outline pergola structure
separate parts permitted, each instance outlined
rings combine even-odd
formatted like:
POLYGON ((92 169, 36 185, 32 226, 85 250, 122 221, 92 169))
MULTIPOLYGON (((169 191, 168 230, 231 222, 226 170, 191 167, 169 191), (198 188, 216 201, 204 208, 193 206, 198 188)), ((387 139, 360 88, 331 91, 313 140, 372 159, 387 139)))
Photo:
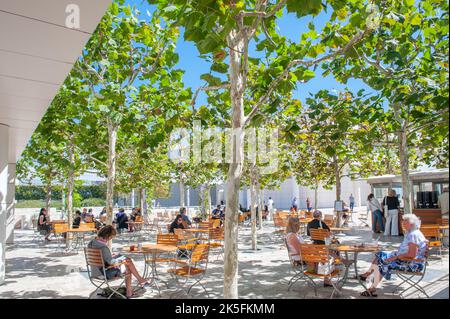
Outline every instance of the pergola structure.
POLYGON ((0 285, 5 279, 5 244, 13 241, 15 182, 15 164, 45 112, 112 0, 13 0, 0 0, 0 285))

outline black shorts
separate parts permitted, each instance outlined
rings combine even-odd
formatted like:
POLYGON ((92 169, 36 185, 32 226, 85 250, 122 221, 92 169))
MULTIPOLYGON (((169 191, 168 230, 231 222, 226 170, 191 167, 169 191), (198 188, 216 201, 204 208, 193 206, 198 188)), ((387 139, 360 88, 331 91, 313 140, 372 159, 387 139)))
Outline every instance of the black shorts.
POLYGON ((110 268, 105 270, 106 276, 106 277, 108 280, 113 278, 118 277, 121 275, 121 271, 120 268, 110 268))

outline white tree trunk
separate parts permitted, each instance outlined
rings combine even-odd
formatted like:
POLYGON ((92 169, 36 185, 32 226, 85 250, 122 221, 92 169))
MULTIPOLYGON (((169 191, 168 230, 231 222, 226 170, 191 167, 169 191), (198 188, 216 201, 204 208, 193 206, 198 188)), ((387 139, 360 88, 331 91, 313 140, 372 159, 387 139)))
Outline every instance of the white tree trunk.
POLYGON ((258 201, 258 208, 259 206, 258 213, 258 219, 259 229, 262 229, 262 226, 263 218, 262 218, 264 207, 263 192, 264 191, 260 189, 260 184, 258 181, 257 186, 257 191, 258 197, 257 195, 258 201))
POLYGON ((318 188, 319 186, 317 182, 314 189, 314 209, 317 210, 318 206, 318 188))
MULTIPOLYGON (((337 160, 337 158, 338 157, 334 156, 334 164, 333 162, 334 167, 335 179, 336 195, 336 199, 337 201, 341 200, 341 177, 337 160)), ((341 218, 342 212, 337 212, 336 215, 336 223, 337 227, 340 227, 341 225, 341 218)))
POLYGON ((403 199, 404 207, 404 214, 408 214, 412 212, 411 201, 410 179, 409 176, 409 157, 408 150, 407 137, 406 124, 404 124, 402 130, 398 133, 399 145, 399 150, 400 164, 402 180, 403 199))
POLYGON ((107 212, 107 224, 111 225, 113 221, 113 207, 114 191, 114 187, 116 175, 116 146, 117 140, 118 126, 113 123, 109 118, 108 120, 108 137, 109 141, 108 154, 108 158, 107 167, 108 165, 107 184, 106 206, 107 212))
POLYGON ((228 44, 230 48, 230 92, 232 112, 232 133, 234 136, 232 146, 233 151, 232 161, 229 166, 227 177, 226 212, 225 215, 225 237, 224 244, 225 248, 224 267, 224 298, 229 299, 238 299, 238 235, 239 197, 240 181, 242 173, 242 164, 244 153, 244 107, 243 103, 244 85, 244 76, 242 70, 242 65, 243 51, 246 46, 244 38, 237 39, 238 33, 234 30, 228 35, 228 44))
POLYGON ((147 215, 147 203, 146 194, 146 190, 142 188, 141 190, 140 188, 140 205, 141 211, 143 215, 147 215))
POLYGON ((257 250, 257 218, 256 213, 257 199, 257 195, 256 180, 252 179, 251 178, 250 189, 250 200, 251 222, 251 236, 252 250, 257 250))
POLYGON ((185 186, 181 180, 179 184, 180 194, 180 207, 185 207, 185 186))
POLYGON ((51 204, 52 198, 52 188, 51 179, 46 186, 46 190, 45 207, 47 212, 50 213, 51 204))

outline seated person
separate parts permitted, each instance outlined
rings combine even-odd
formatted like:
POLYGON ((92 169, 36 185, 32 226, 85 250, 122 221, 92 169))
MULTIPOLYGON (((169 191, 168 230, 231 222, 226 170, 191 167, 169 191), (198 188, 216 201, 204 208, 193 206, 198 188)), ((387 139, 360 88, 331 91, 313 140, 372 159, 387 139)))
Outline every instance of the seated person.
POLYGON ((81 219, 82 214, 78 209, 75 213, 75 217, 72 223, 72 228, 79 228, 81 221, 82 217, 81 219))
MULTIPOLYGON (((330 231, 330 229, 322 220, 322 212, 318 210, 315 210, 313 214, 313 220, 308 223, 307 226, 307 235, 310 236, 310 229, 325 229, 330 231)), ((313 243, 315 244, 319 244, 324 245, 325 243, 324 241, 318 240, 314 240, 313 243)))
POLYGON ((221 206, 220 205, 216 205, 218 206, 212 211, 212 219, 220 219, 222 216, 221 206))
POLYGON ((361 293, 361 296, 370 297, 377 297, 376 291, 377 287, 383 278, 389 280, 393 270, 398 270, 408 272, 421 272, 424 268, 424 260, 427 248, 428 242, 420 230, 420 220, 415 214, 406 214, 402 217, 403 219, 402 224, 405 231, 404 239, 397 251, 385 252, 386 251, 377 252, 368 271, 358 277, 365 282, 369 276, 373 274, 374 278, 371 287, 361 293))
POLYGON ((185 207, 181 207, 179 213, 179 215, 181 215, 183 219, 183 221, 185 224, 185 228, 187 228, 187 226, 191 226, 192 224, 192 223, 187 215, 187 212, 185 207))
MULTIPOLYGON (((300 223, 299 218, 295 217, 289 217, 286 229, 286 241, 290 255, 295 264, 299 265, 301 264, 300 251, 300 245, 305 243, 301 236, 297 235, 300 229, 300 223)), ((330 279, 326 278, 324 280, 324 286, 327 287, 331 286, 330 279)), ((314 271, 316 266, 316 265, 312 263, 307 265, 310 271, 314 271)))
POLYGON ((174 229, 185 229, 183 218, 181 214, 178 214, 175 219, 170 225, 169 229, 169 233, 174 233, 174 229))
MULTIPOLYGON (((144 287, 148 285, 148 283, 138 272, 133 262, 130 258, 112 254, 108 246, 108 241, 112 240, 116 235, 116 231, 112 225, 108 225, 101 228, 98 232, 97 237, 89 242, 87 246, 89 248, 96 248, 101 249, 102 255, 105 263, 104 267, 116 266, 105 270, 107 279, 111 279, 120 276, 123 272, 125 275, 126 293, 126 297, 130 298, 133 296, 132 277, 133 275, 138 281, 140 286, 144 287), (124 267, 121 267, 122 263, 124 267)), ((103 276, 103 268, 92 268, 92 277, 99 277, 103 276)))
POLYGON ((120 232, 124 230, 124 229, 128 229, 128 217, 123 208, 120 208, 118 213, 116 214, 116 218, 115 223, 116 221, 117 228, 119 231, 120 232))
POLYGON ((90 208, 85 216, 83 220, 84 222, 89 223, 93 222, 94 221, 94 217, 92 208, 90 208))
POLYGON ((37 223, 37 228, 41 234, 45 235, 45 239, 46 241, 50 241, 49 237, 51 234, 51 225, 48 217, 48 213, 46 209, 47 208, 41 208, 38 218, 37 223))

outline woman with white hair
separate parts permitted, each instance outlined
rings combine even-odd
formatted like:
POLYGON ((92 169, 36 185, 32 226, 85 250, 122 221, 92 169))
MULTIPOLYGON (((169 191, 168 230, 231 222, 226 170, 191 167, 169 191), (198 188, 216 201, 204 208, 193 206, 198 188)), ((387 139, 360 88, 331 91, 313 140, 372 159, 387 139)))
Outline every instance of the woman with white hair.
POLYGON ((402 224, 405 230, 405 234, 404 239, 397 251, 387 252, 382 251, 375 254, 375 257, 368 271, 365 273, 359 276, 362 281, 366 281, 369 276, 373 274, 373 282, 371 287, 365 291, 361 293, 361 296, 372 297, 377 297, 376 288, 383 278, 390 280, 392 270, 398 270, 412 272, 421 272, 424 268, 424 259, 428 242, 420 230, 420 220, 415 214, 404 214, 402 224))

